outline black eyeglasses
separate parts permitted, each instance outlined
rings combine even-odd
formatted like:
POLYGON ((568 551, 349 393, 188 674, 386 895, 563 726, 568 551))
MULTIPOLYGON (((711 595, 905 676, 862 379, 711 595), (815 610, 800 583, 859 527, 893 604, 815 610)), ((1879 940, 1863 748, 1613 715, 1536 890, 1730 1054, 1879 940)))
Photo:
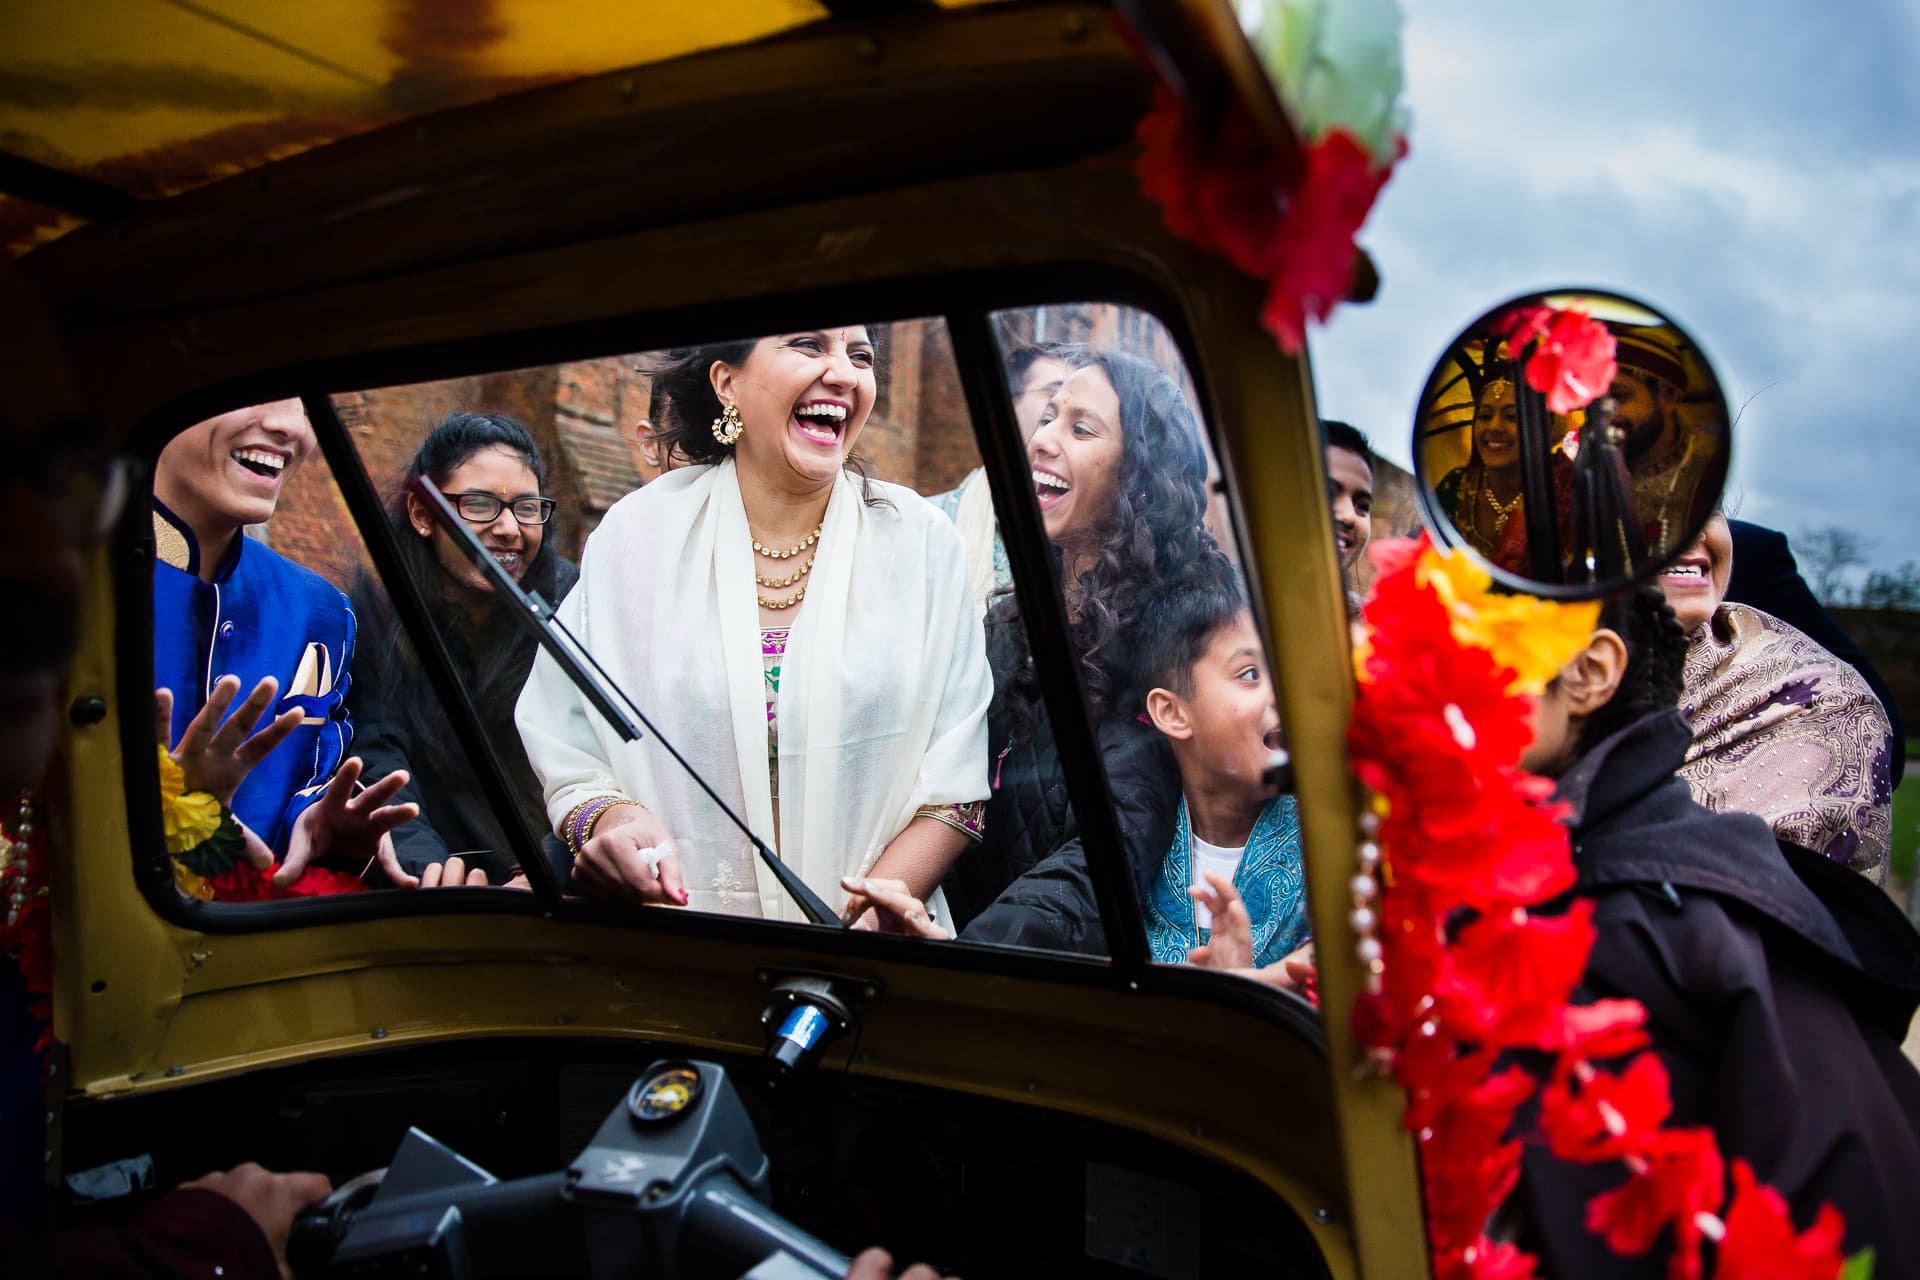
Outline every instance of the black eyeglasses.
POLYGON ((452 503, 460 516, 468 522, 483 525, 493 523, 499 516, 503 508, 511 511, 516 521, 523 525, 543 525, 549 521, 556 506, 555 500, 544 497, 524 497, 507 502, 490 493, 476 491, 453 493, 441 492, 452 503))

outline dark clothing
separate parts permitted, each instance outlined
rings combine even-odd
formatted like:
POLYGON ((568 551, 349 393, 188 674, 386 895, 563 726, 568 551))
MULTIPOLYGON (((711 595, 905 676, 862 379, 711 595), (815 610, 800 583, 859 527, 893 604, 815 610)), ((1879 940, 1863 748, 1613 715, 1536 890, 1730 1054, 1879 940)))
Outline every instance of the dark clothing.
POLYGON ((1904 775, 1906 744, 1904 728, 1889 687, 1868 658, 1815 597, 1799 571, 1784 533, 1740 520, 1728 520, 1734 556, 1724 599, 1754 607, 1791 625, 1860 673, 1884 707, 1891 725, 1891 776, 1896 784, 1904 775))
MULTIPOLYGON (((1009 642, 1010 626, 990 629, 989 648, 997 692, 989 718, 989 742, 995 754, 990 773, 991 790, 982 843, 965 853, 944 882, 949 905, 964 940, 1101 954, 1107 950, 1078 819, 1069 800, 1064 771, 1044 708, 1035 707, 1032 731, 1019 736, 1005 707, 1013 668, 1026 659, 1023 646, 1009 642)), ((1133 714, 1114 714, 1097 725, 1096 737, 1123 839, 1122 852, 1143 897, 1173 840, 1181 789, 1177 767, 1160 734, 1133 714)))
MULTIPOLYGON (((421 816, 393 831, 395 851, 403 867, 417 876, 427 866, 457 854, 486 869, 490 883, 501 884, 518 868, 513 846, 496 818, 484 777, 469 759, 383 588, 366 574, 355 582, 351 596, 355 613, 362 619, 362 640, 349 700, 356 729, 355 749, 366 761, 366 776, 377 779, 398 768, 413 775, 392 803, 419 803, 421 816)), ((548 829, 543 797, 514 722, 514 707, 532 664, 536 644, 503 610, 494 609, 483 636, 457 626, 440 627, 456 676, 473 701, 484 733, 513 784, 513 799, 536 837, 548 829), (504 645, 513 651, 506 661, 494 660, 483 675, 474 652, 490 652, 504 645)), ((578 578, 575 567, 549 554, 529 568, 527 586, 556 603, 578 578)), ((466 617, 449 609, 436 617, 466 617)))
MULTIPOLYGON (((1105 955, 1107 947, 1079 822, 1068 803, 1063 772, 1049 733, 1043 751, 1018 747, 1005 758, 1002 782, 989 805, 985 843, 993 841, 996 821, 1007 834, 1007 848, 1019 861, 1009 861, 1013 879, 961 933, 962 940, 1105 955)), ((1141 901, 1173 841, 1181 789, 1179 771, 1159 732, 1133 719, 1112 718, 1100 724, 1097 737, 1122 838, 1121 852, 1141 901)))
POLYGON ((1 1255, 26 1260, 21 1272, 28 1277, 67 1280, 187 1280, 220 1275, 225 1280, 277 1280, 280 1270, 261 1227, 234 1201, 213 1191, 195 1188, 174 1190, 143 1208, 122 1226, 101 1225, 65 1232, 43 1242, 39 1249, 1 1255))
MULTIPOLYGON (((1640 720, 1590 750, 1560 781, 1558 796, 1573 805, 1572 835, 1579 893, 1594 899, 1597 938, 1576 1003, 1628 996, 1645 1004, 1654 1046, 1670 1076, 1673 1127, 1709 1125, 1727 1161, 1742 1158, 1789 1203, 1797 1228, 1809 1226, 1821 1203, 1832 1203, 1846 1218, 1845 1253, 1871 1244, 1879 1252, 1878 1275, 1920 1275, 1920 1217, 1908 1203, 1920 1181, 1920 1076, 1900 1048, 1920 994, 1920 937, 1878 888, 1808 851, 1778 843, 1758 817, 1706 811, 1675 774, 1692 736, 1678 711, 1640 720)), ((1527 1143, 1518 1195, 1527 1246, 1541 1253, 1544 1275, 1593 1277, 1666 1275, 1665 1240, 1646 1258, 1622 1259, 1582 1224, 1589 1199, 1625 1180, 1619 1165, 1580 1166, 1560 1162, 1538 1141, 1527 1143)))

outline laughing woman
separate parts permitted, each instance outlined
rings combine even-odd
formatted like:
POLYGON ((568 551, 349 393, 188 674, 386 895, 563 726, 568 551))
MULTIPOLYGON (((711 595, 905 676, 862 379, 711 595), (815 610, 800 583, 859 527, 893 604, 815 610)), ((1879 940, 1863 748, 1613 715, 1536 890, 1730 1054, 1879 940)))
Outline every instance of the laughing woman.
MULTIPOLYGON (((675 353, 653 375, 671 410, 653 439, 690 460, 616 503, 585 546, 579 583, 559 611, 564 621, 714 789, 829 903, 847 904, 841 879, 870 873, 901 880, 926 897, 978 832, 987 789, 986 709, 993 690, 960 536, 951 523, 911 490, 862 478, 851 454, 876 400, 875 345, 863 326, 797 332, 675 353)), ((543 653, 522 693, 516 717, 554 829, 573 855, 574 881, 589 894, 791 920, 803 918, 742 837, 655 738, 623 744, 543 653)))
MULTIPOLYGON (((1180 788, 1178 772, 1159 734, 1144 719, 1136 667, 1146 630, 1156 625, 1147 606, 1167 584, 1181 579, 1217 547, 1204 525, 1207 467, 1196 418, 1174 379, 1149 363, 1116 351, 1093 351, 1063 382, 1044 410, 1027 450, 1043 527, 1061 572, 1070 631, 1130 867, 1144 895, 1173 839, 1180 788)), ((1067 801, 1063 766, 1041 703, 1039 679, 1013 599, 1002 595, 989 611, 986 626, 996 692, 990 721, 995 776, 983 848, 947 881, 970 940, 1096 953, 1105 948, 1076 817, 1067 801)))

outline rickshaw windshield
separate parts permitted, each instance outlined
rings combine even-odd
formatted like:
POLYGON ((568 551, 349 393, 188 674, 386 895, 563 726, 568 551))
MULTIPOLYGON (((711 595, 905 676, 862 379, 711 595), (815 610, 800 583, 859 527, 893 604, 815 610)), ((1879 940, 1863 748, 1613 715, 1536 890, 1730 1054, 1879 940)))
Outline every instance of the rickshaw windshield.
POLYGON ((185 428, 154 462, 156 687, 164 691, 163 805, 173 823, 182 793, 211 792, 224 806, 168 840, 175 894, 221 905, 381 896, 392 911, 419 909, 409 894, 478 890, 593 911, 666 911, 852 928, 1095 956, 1126 950, 1176 964, 1207 944, 1214 897, 1189 892, 1214 872, 1256 908, 1249 940, 1275 960, 1307 942, 1297 817, 1283 782, 1283 733, 1197 388, 1171 332, 1147 311, 1100 302, 1023 307, 964 318, 841 323, 247 406, 185 428), (510 594, 552 621, 551 652, 510 594))

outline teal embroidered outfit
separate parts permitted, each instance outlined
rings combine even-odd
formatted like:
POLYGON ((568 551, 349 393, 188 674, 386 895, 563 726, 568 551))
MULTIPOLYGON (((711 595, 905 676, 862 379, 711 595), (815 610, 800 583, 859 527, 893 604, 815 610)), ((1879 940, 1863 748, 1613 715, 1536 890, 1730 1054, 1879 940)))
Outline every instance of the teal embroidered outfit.
MULTIPOLYGON (((1233 879, 1251 919, 1254 963, 1257 968, 1277 962, 1309 940, 1310 928, 1306 914, 1301 849, 1301 831, 1295 797, 1284 794, 1267 805, 1258 818, 1233 879)), ((1183 797, 1179 806, 1174 841, 1147 896, 1146 921, 1152 958, 1158 963, 1184 963, 1190 949, 1208 942, 1211 931, 1197 928, 1195 904, 1187 892, 1194 882, 1188 809, 1183 797)))

